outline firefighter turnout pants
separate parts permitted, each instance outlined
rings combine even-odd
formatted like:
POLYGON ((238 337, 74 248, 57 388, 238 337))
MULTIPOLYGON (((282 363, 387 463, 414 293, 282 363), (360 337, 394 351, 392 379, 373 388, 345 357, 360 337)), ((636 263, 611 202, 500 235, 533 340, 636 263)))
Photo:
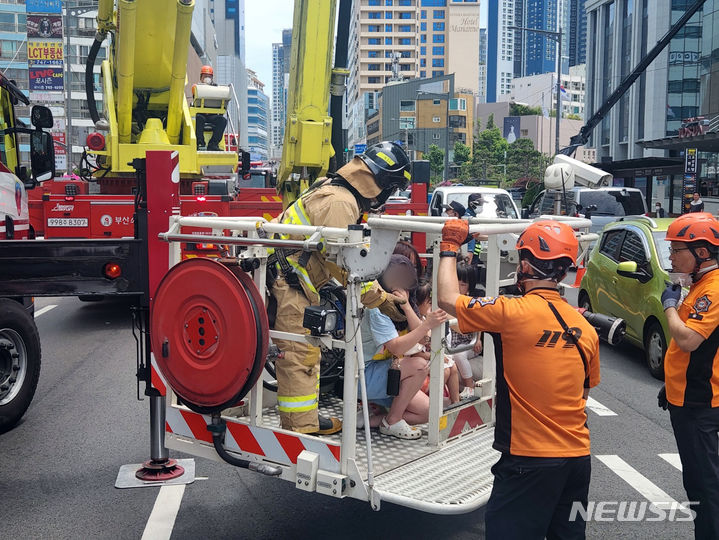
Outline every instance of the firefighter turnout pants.
MULTIPOLYGON (((276 339, 274 342, 284 354, 285 357, 276 359, 276 372, 278 388, 277 396, 282 428, 302 433, 311 433, 319 430, 318 417, 319 376, 321 352, 319 348, 313 347, 306 343, 276 339)), ((290 287, 284 279, 280 278, 273 284, 272 293, 277 302, 277 315, 274 328, 277 331, 301 334, 310 332, 303 328, 304 309, 311 304, 302 291, 290 287)))

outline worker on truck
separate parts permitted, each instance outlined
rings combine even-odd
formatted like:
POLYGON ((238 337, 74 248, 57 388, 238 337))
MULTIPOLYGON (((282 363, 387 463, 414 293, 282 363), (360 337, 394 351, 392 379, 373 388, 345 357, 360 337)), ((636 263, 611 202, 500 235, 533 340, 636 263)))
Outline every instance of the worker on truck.
MULTIPOLYGON (((280 223, 344 228, 360 222, 363 214, 384 204, 388 198, 398 190, 406 189, 411 177, 409 170, 410 162, 402 148, 392 142, 383 142, 371 147, 327 178, 319 179, 277 218, 280 223)), ((273 341, 285 354, 276 361, 278 407, 282 427, 298 432, 324 435, 338 432, 342 425, 340 419, 323 417, 318 414, 318 386, 321 350, 306 343, 277 339, 273 341)), ((324 254, 276 249, 268 261, 268 269, 276 277, 271 291, 277 305, 277 313, 273 328, 278 331, 304 334, 303 321, 305 308, 320 303, 319 289, 333 277, 342 282, 346 279, 340 268, 325 259, 324 254)), ((369 308, 378 307, 393 318, 398 316, 397 304, 403 304, 405 300, 383 291, 376 282, 364 288, 362 303, 369 308)))
MULTIPOLYGON (((219 143, 222 139, 227 123, 227 121, 223 114, 202 113, 196 112, 196 131, 197 145, 198 149, 205 147, 205 126, 208 124, 212 126, 212 134, 210 139, 207 143, 207 151, 220 151, 219 143)), ((213 79, 214 75, 212 66, 205 65, 201 67, 200 76, 200 81, 201 85, 217 86, 213 79)), ((192 85, 193 97, 195 102, 199 101, 198 96, 198 85, 192 85)), ((194 106, 198 106, 198 103, 193 103, 194 106)))
POLYGON ((523 294, 522 298, 494 297, 471 298, 460 294, 456 270, 456 255, 469 234, 466 220, 451 219, 443 227, 438 278, 438 306, 457 318, 460 331, 466 333, 481 331, 490 332, 494 340, 496 361, 496 417, 494 446, 502 455, 493 467, 494 485, 486 510, 486 539, 567 538, 584 538, 585 524, 581 512, 570 522, 571 507, 578 503, 586 510, 590 477, 590 440, 585 407, 589 389, 597 385, 600 378, 598 336, 593 327, 559 295, 558 284, 577 259, 578 241, 569 225, 554 221, 542 221, 531 224, 519 237, 516 247, 519 252, 517 283, 523 294))

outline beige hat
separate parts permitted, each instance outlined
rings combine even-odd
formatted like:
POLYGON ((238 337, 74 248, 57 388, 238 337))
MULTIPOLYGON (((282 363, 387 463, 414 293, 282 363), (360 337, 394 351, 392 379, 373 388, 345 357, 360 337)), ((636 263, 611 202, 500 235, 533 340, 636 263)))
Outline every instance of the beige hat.
POLYGON ((359 157, 354 157, 351 161, 338 170, 337 174, 343 178, 358 191, 361 196, 371 200, 377 197, 382 191, 375 181, 374 175, 363 161, 359 157))

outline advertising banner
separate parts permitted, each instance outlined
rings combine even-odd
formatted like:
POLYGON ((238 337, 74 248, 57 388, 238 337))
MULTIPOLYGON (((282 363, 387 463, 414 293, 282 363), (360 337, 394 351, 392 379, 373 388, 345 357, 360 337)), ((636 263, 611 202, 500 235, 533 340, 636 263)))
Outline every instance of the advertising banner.
POLYGON ((63 79, 64 81, 64 71, 62 66, 30 66, 28 71, 29 75, 29 91, 56 92, 62 92, 64 88, 63 79))
POLYGON ((55 65, 62 66, 63 62, 63 44, 59 41, 28 41, 27 46, 27 51, 28 63, 31 65, 55 65))
POLYGON ((62 0, 26 0, 26 13, 45 13, 60 14, 62 11, 62 0))
POLYGON ((59 15, 27 15, 27 38, 56 38, 61 39, 63 36, 62 17, 59 15))

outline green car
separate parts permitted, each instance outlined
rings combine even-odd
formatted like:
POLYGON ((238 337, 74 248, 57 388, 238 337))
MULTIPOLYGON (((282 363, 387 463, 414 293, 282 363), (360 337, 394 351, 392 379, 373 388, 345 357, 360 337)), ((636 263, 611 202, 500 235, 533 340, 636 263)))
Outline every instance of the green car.
POLYGON ((626 341, 643 349, 649 370, 653 376, 659 379, 664 379, 663 361, 669 339, 668 324, 662 307, 661 298, 672 267, 669 258, 669 243, 664 238, 671 219, 654 219, 642 216, 629 216, 607 225, 602 231, 600 238, 595 244, 586 267, 586 273, 581 282, 578 300, 579 306, 595 312, 622 318, 626 321, 626 341))

